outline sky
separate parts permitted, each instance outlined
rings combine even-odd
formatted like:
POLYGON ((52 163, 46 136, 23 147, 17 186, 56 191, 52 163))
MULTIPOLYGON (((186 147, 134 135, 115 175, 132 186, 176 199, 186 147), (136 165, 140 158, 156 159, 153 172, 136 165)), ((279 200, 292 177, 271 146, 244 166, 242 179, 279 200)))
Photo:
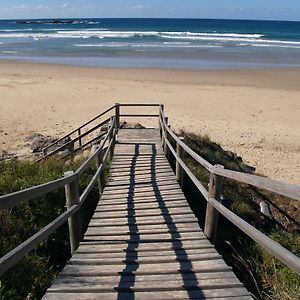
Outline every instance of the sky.
POLYGON ((45 18, 76 18, 81 17, 85 18, 89 17, 93 18, 118 17, 132 17, 177 18, 206 18, 239 19, 294 20, 300 21, 300 0, 200 0, 143 0, 90 0, 86 1, 80 0, 74 0, 70 1, 66 0, 54 0, 50 1, 42 0, 0 0, 0 19, 45 18))

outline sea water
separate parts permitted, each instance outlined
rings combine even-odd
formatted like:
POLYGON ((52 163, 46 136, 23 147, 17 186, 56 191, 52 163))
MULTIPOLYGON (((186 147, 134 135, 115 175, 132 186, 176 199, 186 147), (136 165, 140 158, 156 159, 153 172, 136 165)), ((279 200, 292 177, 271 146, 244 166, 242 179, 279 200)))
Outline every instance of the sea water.
POLYGON ((273 21, 233 20, 194 19, 47 19, 42 20, 0 20, 0 58, 80 65, 110 67, 133 67, 176 68, 193 69, 281 67, 300 67, 300 22, 273 21))

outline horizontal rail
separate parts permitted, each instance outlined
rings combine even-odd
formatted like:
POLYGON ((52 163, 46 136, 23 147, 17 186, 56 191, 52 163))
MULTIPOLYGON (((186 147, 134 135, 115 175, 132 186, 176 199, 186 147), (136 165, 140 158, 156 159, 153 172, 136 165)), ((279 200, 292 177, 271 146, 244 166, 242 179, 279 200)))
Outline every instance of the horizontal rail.
POLYGON ((162 104, 154 103, 121 103, 117 104, 121 107, 123 106, 124 107, 136 107, 134 106, 139 107, 158 107, 162 104))
MULTIPOLYGON (((208 192, 205 188, 199 181, 196 177, 184 162, 178 155, 175 150, 172 146, 170 142, 166 139, 166 143, 166 144, 172 153, 183 169, 204 197, 207 201, 208 197, 208 192)), ((163 131, 164 138, 167 138, 165 137, 165 133, 163 131)))
POLYGON ((295 272, 300 275, 300 258, 295 255, 267 236, 235 214, 213 198, 209 198, 208 200, 225 218, 229 220, 251 238, 262 246, 275 256, 282 262, 295 272))
POLYGON ((50 152, 38 160, 36 161, 38 162, 48 157, 53 155, 66 148, 70 145, 74 143, 80 139, 84 137, 97 129, 109 122, 110 118, 109 118, 98 124, 87 131, 79 136, 66 143, 54 150, 50 152))
POLYGON ((230 170, 217 168, 213 168, 211 171, 215 174, 220 176, 238 181, 244 183, 276 193, 296 200, 300 201, 300 187, 299 185, 287 183, 272 179, 254 175, 239 172, 230 170))
POLYGON ((155 117, 156 118, 160 116, 157 114, 120 114, 120 117, 153 117, 153 118, 155 117))
POLYGON ((77 169, 75 173, 79 176, 81 176, 88 167, 92 161, 93 161, 104 146, 112 132, 114 131, 116 123, 115 118, 114 116, 113 119, 113 123, 110 127, 101 143, 99 147, 84 163, 77 169))
POLYGON ((77 175, 74 174, 69 176, 65 177, 49 182, 36 186, 32 187, 19 191, 6 195, 0 196, 0 210, 8 208, 11 206, 36 198, 47 193, 58 189, 64 187, 66 183, 67 184, 75 180, 77 176, 77 175))
POLYGON ((68 134, 67 134, 58 140, 49 145, 42 149, 45 150, 46 150, 51 147, 62 141, 66 138, 75 133, 79 130, 88 125, 94 121, 107 113, 115 108, 115 105, 105 111, 95 117, 74 130, 68 134))
POLYGON ((80 203, 83 203, 94 186, 100 173, 103 171, 105 161, 106 161, 108 154, 111 148, 112 144, 113 141, 111 141, 109 146, 107 148, 106 152, 104 156, 103 163, 97 168, 96 172, 93 176, 91 180, 83 192, 80 197, 80 203))
POLYGON ((179 145, 202 165, 202 163, 206 164, 207 170, 211 173, 223 177, 232 179, 274 192, 294 199, 299 200, 300 194, 299 195, 300 187, 297 185, 284 183, 279 181, 266 178, 250 174, 219 168, 208 163, 200 157, 200 161, 192 155, 194 152, 187 146, 173 133, 171 129, 167 126, 162 108, 160 108, 160 115, 159 120, 161 129, 162 139, 182 168, 192 181, 204 197, 212 206, 228 220, 240 229, 252 239, 258 243, 292 270, 300 275, 300 258, 295 255, 276 242, 228 209, 215 199, 209 197, 209 193, 199 181, 179 156, 168 139, 167 132, 179 145))
POLYGON ((69 217, 79 210, 80 206, 78 205, 74 205, 50 223, 35 234, 24 242, 12 250, 0 259, 0 276, 5 272, 11 267, 19 261, 42 241, 48 237, 51 234, 58 228, 67 221, 69 217))
MULTIPOLYGON (((162 122, 162 126, 180 146, 193 158, 201 165, 206 169, 209 171, 210 171, 213 166, 213 165, 208 162, 195 152, 182 141, 178 138, 176 134, 168 127, 166 122, 164 118, 160 119, 161 124, 162 122)), ((161 108, 160 109, 160 113, 161 117, 163 116, 163 112, 161 108)))

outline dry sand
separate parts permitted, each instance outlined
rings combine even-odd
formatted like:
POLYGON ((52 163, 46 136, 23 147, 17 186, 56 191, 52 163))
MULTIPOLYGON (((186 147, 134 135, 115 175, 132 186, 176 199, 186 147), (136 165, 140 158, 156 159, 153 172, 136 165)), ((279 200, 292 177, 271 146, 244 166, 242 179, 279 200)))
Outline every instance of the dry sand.
MULTIPOLYGON (((15 151, 21 152, 27 135, 37 132, 56 136, 60 136, 117 102, 147 102, 164 103, 172 127, 177 129, 181 128, 198 133, 206 134, 214 141, 221 144, 226 150, 234 151, 259 172, 270 177, 292 182, 300 183, 300 69, 197 71, 142 69, 113 69, 91 68, 2 61, 0 65, 0 150, 15 151)), ((151 109, 143 110, 150 113, 151 109)), ((143 122, 149 123, 150 119, 143 122)))

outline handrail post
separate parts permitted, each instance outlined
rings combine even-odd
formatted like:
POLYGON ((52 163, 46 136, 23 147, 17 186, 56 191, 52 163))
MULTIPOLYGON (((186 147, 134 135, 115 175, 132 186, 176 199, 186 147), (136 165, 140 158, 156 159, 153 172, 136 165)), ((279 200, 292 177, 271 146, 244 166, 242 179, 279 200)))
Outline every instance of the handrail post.
POLYGON ((115 103, 115 110, 116 126, 117 131, 120 127, 120 105, 119 103, 115 103))
POLYGON ((162 140, 162 132, 163 128, 161 122, 161 121, 163 118, 163 114, 161 114, 161 111, 164 112, 164 106, 165 105, 161 104, 159 106, 159 120, 158 124, 159 122, 159 127, 160 137, 162 140))
POLYGON ((79 141, 78 139, 79 145, 80 148, 82 145, 81 132, 81 128, 78 128, 78 135, 79 141))
MULTIPOLYGON (((80 211, 78 211, 68 219, 69 233, 69 235, 71 250, 72 255, 77 249, 81 240, 82 240, 82 225, 80 211)), ((65 187, 66 202, 67 206, 68 209, 75 205, 79 205, 79 190, 78 179, 76 179, 70 183, 66 184, 65 187)), ((74 173, 73 171, 68 171, 64 173, 64 177, 70 175, 74 173)))
MULTIPOLYGON (((167 156, 167 146, 168 148, 166 141, 168 136, 166 128, 163 128, 165 135, 165 139, 163 139, 163 148, 165 156, 167 156)), ((164 116, 162 117, 166 119, 165 120, 166 124, 168 124, 168 117, 164 117, 164 116)))
MULTIPOLYGON (((184 176, 184 172, 183 169, 177 159, 176 161, 176 178, 179 183, 183 191, 184 176)), ((176 150, 177 154, 182 160, 184 159, 184 155, 185 151, 184 150, 177 141, 176 146, 176 150)), ((179 138, 182 142, 184 139, 183 137, 179 137, 179 138)))
MULTIPOLYGON (((208 202, 207 204, 205 220, 204 233, 210 240, 214 245, 216 241, 216 240, 218 221, 219 214, 217 210, 208 202)), ((220 202, 221 195, 223 183, 223 177, 219 176, 215 174, 211 171, 210 175, 209 188, 208 198, 212 198, 220 202)), ((224 166, 220 165, 214 165, 214 168, 224 168, 224 166)))
MULTIPOLYGON (((97 181, 98 181, 98 185, 99 195, 101 197, 103 191, 104 185, 104 168, 103 166, 102 170, 99 175, 97 181)), ((99 152, 96 157, 96 163, 97 169, 102 165, 100 164, 104 164, 103 157, 103 150, 102 147, 99 151, 99 152)))
POLYGON ((116 142, 116 134, 115 134, 116 132, 113 128, 112 131, 111 128, 115 126, 115 130, 116 128, 116 122, 114 126, 114 118, 112 117, 111 116, 110 123, 111 124, 109 129, 110 131, 111 130, 110 134, 109 142, 113 141, 112 142, 110 152, 110 160, 112 160, 114 151, 114 147, 116 142))

